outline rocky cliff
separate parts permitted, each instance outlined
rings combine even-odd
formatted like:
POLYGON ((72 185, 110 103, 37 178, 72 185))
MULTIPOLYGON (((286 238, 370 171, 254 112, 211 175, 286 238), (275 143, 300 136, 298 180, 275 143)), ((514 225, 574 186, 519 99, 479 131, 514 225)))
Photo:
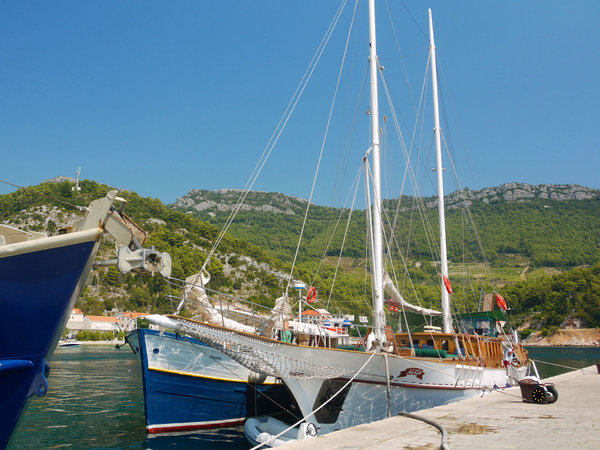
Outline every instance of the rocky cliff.
POLYGON ((583 329, 561 329, 545 337, 542 336, 541 332, 537 332, 532 334, 524 341, 524 345, 529 346, 592 346, 596 347, 600 346, 600 330, 596 328, 585 328, 583 329))
MULTIPOLYGON (((515 182, 493 187, 488 187, 478 190, 472 190, 466 189, 449 194, 444 198, 447 208, 454 208, 465 202, 469 204, 475 201, 481 201, 487 204, 498 202, 516 202, 537 199, 562 200, 561 201, 590 199, 600 196, 600 190, 572 184, 566 185, 553 185, 549 184, 533 185, 515 182)), ((200 190, 195 189, 177 199, 174 208, 182 211, 199 212, 229 212, 235 209, 243 190, 236 189, 224 189, 216 191, 200 190)), ((248 193, 244 203, 240 208, 241 211, 256 211, 290 215, 301 214, 304 210, 307 200, 279 193, 272 193, 253 191, 248 193)), ((437 197, 428 197, 424 199, 426 207, 433 208, 437 206, 437 197)), ((405 197, 405 201, 412 202, 409 197, 405 197)))

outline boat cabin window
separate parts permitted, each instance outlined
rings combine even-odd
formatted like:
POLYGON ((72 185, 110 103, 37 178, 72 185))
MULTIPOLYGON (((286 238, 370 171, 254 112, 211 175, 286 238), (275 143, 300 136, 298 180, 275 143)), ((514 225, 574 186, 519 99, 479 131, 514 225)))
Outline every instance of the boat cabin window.
POLYGON ((492 330, 491 323, 490 319, 478 319, 474 320, 474 330, 476 334, 488 336, 492 334, 491 331, 492 330))
POLYGON ((459 324, 459 329, 461 333, 482 335, 487 336, 495 336, 495 320, 488 318, 478 318, 470 319, 462 318, 459 324))

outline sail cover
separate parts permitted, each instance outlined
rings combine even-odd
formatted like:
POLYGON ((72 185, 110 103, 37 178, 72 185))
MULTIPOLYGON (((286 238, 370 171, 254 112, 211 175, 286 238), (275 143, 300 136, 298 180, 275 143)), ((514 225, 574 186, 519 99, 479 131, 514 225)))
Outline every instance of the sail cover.
POLYGON ((227 318, 210 303, 204 287, 211 278, 206 274, 200 273, 186 278, 186 285, 184 291, 184 297, 189 301, 194 302, 198 312, 203 315, 205 321, 217 325, 223 326, 227 328, 248 333, 255 333, 255 328, 251 326, 245 325, 234 320, 227 318), (201 280, 201 284, 196 283, 201 280))
POLYGON ((402 296, 399 292, 395 286, 387 273, 384 273, 384 289, 388 295, 390 295, 393 299, 398 301, 402 306, 404 310, 409 310, 415 312, 421 313, 426 315, 441 316, 442 312, 436 310, 424 308, 419 306, 413 305, 404 300, 402 296))

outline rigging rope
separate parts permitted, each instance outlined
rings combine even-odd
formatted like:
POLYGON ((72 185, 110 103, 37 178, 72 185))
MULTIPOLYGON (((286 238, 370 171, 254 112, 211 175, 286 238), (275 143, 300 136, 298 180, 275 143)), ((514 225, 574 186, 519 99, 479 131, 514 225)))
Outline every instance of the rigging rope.
MULTIPOLYGON (((346 43, 340 68, 338 73, 338 77, 331 105, 328 119, 322 143, 309 197, 301 229, 288 280, 284 296, 287 298, 293 274, 304 232, 308 216, 321 163, 332 117, 334 108, 336 101, 348 48, 350 36, 354 21, 354 15, 348 33, 346 43)), ((344 0, 338 11, 335 23, 336 24, 347 2, 348 1, 344 0)), ((334 27, 330 28, 332 34, 334 27)), ((331 33, 327 38, 331 37, 331 33)))
POLYGON ((333 294, 335 283, 339 269, 340 264, 350 224, 351 223, 352 213, 354 209, 358 187, 358 179, 360 175, 360 168, 355 178, 355 187, 351 206, 344 234, 342 241, 335 271, 331 286, 327 303, 326 309, 328 309, 333 294))
MULTIPOLYGON (((257 386, 260 383, 252 383, 248 380, 245 380, 235 372, 218 360, 211 358, 209 354, 208 354, 203 347, 189 340, 188 336, 184 335, 181 335, 186 341, 206 355, 207 357, 211 359, 211 362, 216 362, 222 367, 240 380, 249 386, 254 390, 255 394, 259 393, 281 409, 282 410, 293 416, 298 417, 295 413, 291 411, 284 406, 280 404, 274 399, 269 396, 267 392, 260 392, 257 386)), ((257 401, 254 406, 257 407, 257 401)))
POLYGON ((274 436, 267 441, 259 445, 252 448, 251 450, 256 450, 268 444, 284 434, 288 431, 294 428, 308 418, 312 416, 317 412, 324 407, 349 385, 353 382, 353 381, 368 364, 371 360, 378 352, 373 352, 367 360, 356 372, 345 384, 326 401, 322 404, 319 407, 303 418, 275 436, 274 436))
MULTIPOLYGON (((331 234, 327 245, 324 251, 318 266, 313 275, 311 281, 311 286, 315 285, 316 278, 319 273, 324 261, 331 246, 336 232, 340 222, 349 200, 350 192, 343 206, 340 210, 337 221, 331 234)), ((357 175, 354 180, 353 185, 358 186, 358 179, 359 175, 357 175)), ((353 199, 350 209, 350 217, 354 208, 354 201, 353 199)), ((343 249, 343 243, 342 246, 343 249)))
MULTIPOLYGON (((333 32, 346 3, 345 0, 335 14, 329 26, 305 72, 273 133, 248 180, 236 204, 214 244, 207 256, 205 261, 193 282, 195 285, 209 264, 211 259, 234 219, 243 204, 266 163, 292 115, 307 85, 311 78, 333 32)), ((187 300, 186 296, 184 295, 181 305, 187 300)))
POLYGON ((51 196, 34 190, 29 187, 25 187, 17 185, 7 181, 0 179, 0 182, 4 183, 11 186, 18 188, 39 196, 45 197, 51 200, 67 205, 76 209, 81 212, 84 212, 88 210, 88 208, 84 206, 75 205, 64 200, 51 196))

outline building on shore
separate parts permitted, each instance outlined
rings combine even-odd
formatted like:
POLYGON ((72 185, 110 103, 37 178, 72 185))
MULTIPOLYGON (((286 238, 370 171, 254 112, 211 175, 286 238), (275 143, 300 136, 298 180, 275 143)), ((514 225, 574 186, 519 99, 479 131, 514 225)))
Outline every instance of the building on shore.
POLYGON ((70 338, 78 333, 77 332, 85 330, 100 331, 111 331, 115 333, 120 331, 127 333, 137 328, 137 319, 146 315, 148 313, 130 312, 122 312, 118 313, 114 316, 106 316, 84 315, 79 308, 74 308, 66 325, 69 332, 70 338))
POLYGON ((98 316, 94 316, 90 315, 88 316, 84 316, 84 330, 101 331, 119 331, 118 325, 119 319, 116 317, 98 316))
POLYGON ((122 331, 127 332, 131 332, 137 328, 137 319, 144 316, 148 315, 147 313, 131 312, 123 312, 115 314, 119 321, 119 325, 122 331))

